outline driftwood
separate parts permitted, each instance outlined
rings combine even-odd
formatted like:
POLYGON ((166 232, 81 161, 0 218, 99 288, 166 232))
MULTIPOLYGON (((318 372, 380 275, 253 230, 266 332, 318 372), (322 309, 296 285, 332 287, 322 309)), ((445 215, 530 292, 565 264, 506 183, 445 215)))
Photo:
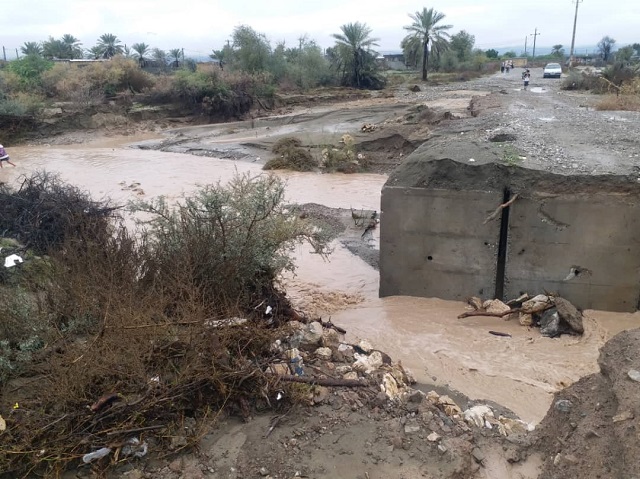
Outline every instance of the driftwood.
POLYGON ((356 380, 326 378, 316 378, 301 376, 284 375, 280 377, 283 381, 294 382, 316 385, 332 387, 366 387, 369 385, 367 382, 356 380))
POLYGON ((475 311, 468 311, 463 313, 458 316, 458 319, 462 319, 467 317, 478 316, 499 317, 503 317, 514 313, 518 313, 522 311, 522 308, 514 308, 507 311, 499 313, 497 312, 490 312, 477 310, 475 311))
POLYGON ((497 331, 490 330, 489 333, 490 334, 497 336, 503 337, 507 337, 511 338, 512 336, 511 334, 497 331))
POLYGON ((325 322, 325 321, 320 320, 320 322, 323 328, 329 329, 333 329, 339 333, 342 334, 346 334, 346 330, 332 323, 331 318, 329 318, 329 320, 325 322))
POLYGON ((519 195, 515 194, 510 200, 498 206, 498 208, 483 221, 483 225, 494 219, 498 216, 503 209, 509 207, 517 199, 519 195))

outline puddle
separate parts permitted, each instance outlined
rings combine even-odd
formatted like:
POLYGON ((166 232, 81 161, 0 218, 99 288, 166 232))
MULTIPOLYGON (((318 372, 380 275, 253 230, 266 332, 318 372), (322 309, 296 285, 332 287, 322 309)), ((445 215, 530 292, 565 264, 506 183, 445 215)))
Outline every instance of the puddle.
POLYGON ((528 90, 534 93, 544 93, 548 91, 544 88, 540 87, 532 87, 528 90))

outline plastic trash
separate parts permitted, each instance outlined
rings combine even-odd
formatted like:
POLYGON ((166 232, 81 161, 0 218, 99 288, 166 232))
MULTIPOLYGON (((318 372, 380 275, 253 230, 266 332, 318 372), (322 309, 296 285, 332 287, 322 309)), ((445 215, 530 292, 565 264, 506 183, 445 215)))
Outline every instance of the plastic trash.
POLYGON ((139 458, 143 457, 147 454, 148 450, 148 445, 146 441, 142 442, 136 437, 133 437, 127 440, 121 451, 124 456, 133 456, 139 458))
POLYGON ((5 268, 7 268, 14 267, 16 264, 24 262, 23 258, 16 254, 12 254, 4 258, 6 259, 5 260, 4 264, 5 268))
POLYGON ((109 455, 113 451, 109 448, 104 447, 95 451, 91 453, 85 454, 82 459, 85 464, 87 464, 105 457, 109 455))

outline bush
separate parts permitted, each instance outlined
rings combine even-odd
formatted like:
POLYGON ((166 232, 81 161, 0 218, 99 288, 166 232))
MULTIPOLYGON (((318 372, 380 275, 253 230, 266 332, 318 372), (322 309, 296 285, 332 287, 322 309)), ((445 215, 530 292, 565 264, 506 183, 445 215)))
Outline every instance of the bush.
POLYGON ((562 82, 561 89, 566 90, 590 90, 596 93, 603 93, 606 89, 606 83, 599 77, 593 74, 589 74, 572 70, 562 82))
POLYGON ((267 170, 282 169, 288 169, 298 171, 312 171, 318 167, 318 163, 313 157, 310 152, 302 147, 302 143, 299 139, 292 137, 286 137, 278 140, 272 147, 272 152, 277 156, 269 161, 264 165, 263 169, 267 170))
POLYGON ((367 169, 368 164, 365 156, 357 154, 355 141, 351 135, 346 134, 342 136, 340 148, 329 146, 322 150, 322 164, 325 169, 330 172, 355 173, 367 169))

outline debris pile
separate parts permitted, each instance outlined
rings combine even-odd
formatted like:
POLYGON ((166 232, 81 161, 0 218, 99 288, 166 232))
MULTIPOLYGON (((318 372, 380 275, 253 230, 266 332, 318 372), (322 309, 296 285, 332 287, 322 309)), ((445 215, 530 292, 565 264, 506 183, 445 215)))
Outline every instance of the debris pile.
POLYGON ((584 330, 582 313, 569 301, 559 296, 550 294, 541 294, 531 297, 526 293, 505 303, 497 299, 483 301, 477 297, 470 297, 467 302, 474 309, 461 314, 457 318, 464 318, 472 316, 483 316, 500 317, 506 320, 517 319, 521 325, 528 327, 538 327, 543 336, 556 337, 563 334, 582 335, 584 330))

